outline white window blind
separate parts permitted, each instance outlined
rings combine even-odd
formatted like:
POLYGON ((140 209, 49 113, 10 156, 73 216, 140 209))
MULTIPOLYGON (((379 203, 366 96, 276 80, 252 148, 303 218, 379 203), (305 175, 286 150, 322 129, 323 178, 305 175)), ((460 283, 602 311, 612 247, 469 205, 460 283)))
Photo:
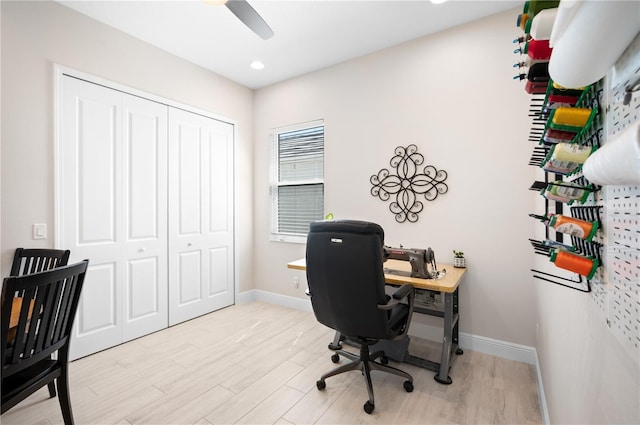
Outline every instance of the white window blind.
POLYGON ((274 132, 274 147, 273 166, 276 170, 272 190, 273 211, 272 234, 277 240, 284 240, 295 241, 307 236, 310 222, 322 219, 324 215, 324 186, 323 182, 324 146, 324 127, 322 123, 317 122, 274 132))

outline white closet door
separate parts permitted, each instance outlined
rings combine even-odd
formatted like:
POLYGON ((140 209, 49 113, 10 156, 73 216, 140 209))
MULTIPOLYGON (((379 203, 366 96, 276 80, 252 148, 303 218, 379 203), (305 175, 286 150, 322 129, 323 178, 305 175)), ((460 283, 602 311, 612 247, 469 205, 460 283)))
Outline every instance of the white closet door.
POLYGON ((233 244, 233 125, 217 120, 171 108, 169 112, 169 321, 172 325, 230 305, 234 303, 233 244))
POLYGON ((72 261, 88 258, 90 263, 74 328, 71 357, 77 358, 167 326, 168 321, 167 294, 166 134, 167 106, 125 95, 120 92, 70 77, 64 77, 62 99, 62 127, 58 153, 60 247, 71 250, 72 261))
POLYGON ((164 105, 125 94, 123 95, 124 129, 123 161, 124 229, 125 233, 123 237, 126 262, 123 299, 123 340, 126 341, 168 327, 167 244, 167 119, 168 108, 164 105))

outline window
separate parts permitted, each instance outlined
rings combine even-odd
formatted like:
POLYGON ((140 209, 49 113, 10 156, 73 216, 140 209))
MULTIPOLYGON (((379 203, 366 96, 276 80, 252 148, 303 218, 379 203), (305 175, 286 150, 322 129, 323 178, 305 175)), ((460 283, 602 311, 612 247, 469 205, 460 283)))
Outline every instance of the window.
POLYGON ((324 151, 324 126, 322 120, 284 128, 277 129, 272 133, 271 186, 272 212, 272 221, 271 240, 294 242, 305 242, 309 228, 309 224, 313 221, 322 219, 324 215, 324 192, 323 173, 324 151))

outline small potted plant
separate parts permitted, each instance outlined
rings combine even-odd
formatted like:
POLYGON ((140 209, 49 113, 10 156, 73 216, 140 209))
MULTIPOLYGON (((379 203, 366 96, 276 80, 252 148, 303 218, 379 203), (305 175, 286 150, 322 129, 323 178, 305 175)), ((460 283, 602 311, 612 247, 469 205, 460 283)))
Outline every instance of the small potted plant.
POLYGON ((459 251, 453 250, 454 256, 454 267, 459 268, 464 268, 466 267, 466 263, 463 251, 459 251))

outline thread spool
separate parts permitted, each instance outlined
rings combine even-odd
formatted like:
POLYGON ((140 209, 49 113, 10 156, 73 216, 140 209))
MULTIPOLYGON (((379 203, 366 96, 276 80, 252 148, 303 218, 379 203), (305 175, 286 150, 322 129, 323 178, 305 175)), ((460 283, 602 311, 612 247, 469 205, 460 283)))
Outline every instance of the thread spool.
POLYGON ((590 193, 589 189, 571 183, 567 183, 560 180, 549 184, 545 190, 543 190, 542 195, 548 199, 564 203, 570 204, 576 201, 584 204, 590 193))
POLYGON ((517 26, 518 27, 524 31, 528 21, 529 21, 531 17, 532 16, 526 13, 525 13, 518 15, 516 24, 517 26))
POLYGON ((531 35, 532 39, 540 40, 544 39, 549 40, 551 34, 556 16, 557 8, 541 10, 533 19, 528 20, 525 26, 525 32, 531 35))
POLYGON ((553 143, 553 144, 572 141, 575 137, 577 133, 573 132, 553 129, 549 128, 545 133, 543 140, 547 143, 553 143))
POLYGON ((570 88, 566 87, 563 86, 554 81, 552 85, 553 91, 555 93, 574 96, 579 97, 582 93, 584 91, 585 87, 570 88))
POLYGON ((531 0, 528 5, 526 13, 530 14, 531 16, 535 16, 541 11, 547 9, 553 8, 557 8, 560 2, 559 0, 553 1, 555 0, 531 0))
POLYGON ((586 277, 588 279, 592 279, 599 265, 599 263, 597 259, 590 258, 566 251, 557 249, 552 249, 550 253, 550 261, 554 263, 557 267, 574 272, 586 277))
POLYGON ((530 67, 527 76, 527 80, 535 82, 541 82, 545 83, 545 91, 548 84, 549 79, 548 66, 548 62, 538 62, 530 67))
POLYGON ((528 67, 529 68, 534 65, 538 63, 547 63, 547 70, 548 68, 548 60, 539 60, 533 59, 527 55, 523 56, 524 60, 523 59, 524 66, 528 67))
POLYGON ((580 108, 560 107, 555 110, 552 119, 552 124, 576 127, 584 127, 588 122, 592 112, 592 110, 588 108, 580 108))
POLYGON ((549 217, 548 222, 548 226, 553 228, 558 232, 578 237, 587 241, 590 241, 596 233, 596 232, 600 223, 587 221, 559 214, 554 214, 549 217))
POLYGON ((574 107, 578 100, 578 97, 574 96, 568 96, 557 94, 550 93, 547 97, 545 105, 545 109, 549 110, 554 109, 561 107, 574 107))
POLYGON ((551 155, 552 159, 559 161, 570 162, 578 164, 583 164, 595 149, 594 147, 562 142, 564 143, 559 143, 553 146, 551 155))
POLYGON ((575 171, 579 165, 578 163, 567 161, 561 161, 550 159, 544 163, 542 167, 544 171, 557 174, 568 175, 575 171))
POLYGON ((524 51, 529 57, 535 60, 549 60, 551 56, 552 50, 549 46, 549 40, 539 40, 531 39, 525 46, 524 51))
POLYGON ((527 81, 525 85, 525 91, 530 94, 542 94, 546 93, 546 91, 548 83, 546 82, 536 82, 528 80, 527 81))

